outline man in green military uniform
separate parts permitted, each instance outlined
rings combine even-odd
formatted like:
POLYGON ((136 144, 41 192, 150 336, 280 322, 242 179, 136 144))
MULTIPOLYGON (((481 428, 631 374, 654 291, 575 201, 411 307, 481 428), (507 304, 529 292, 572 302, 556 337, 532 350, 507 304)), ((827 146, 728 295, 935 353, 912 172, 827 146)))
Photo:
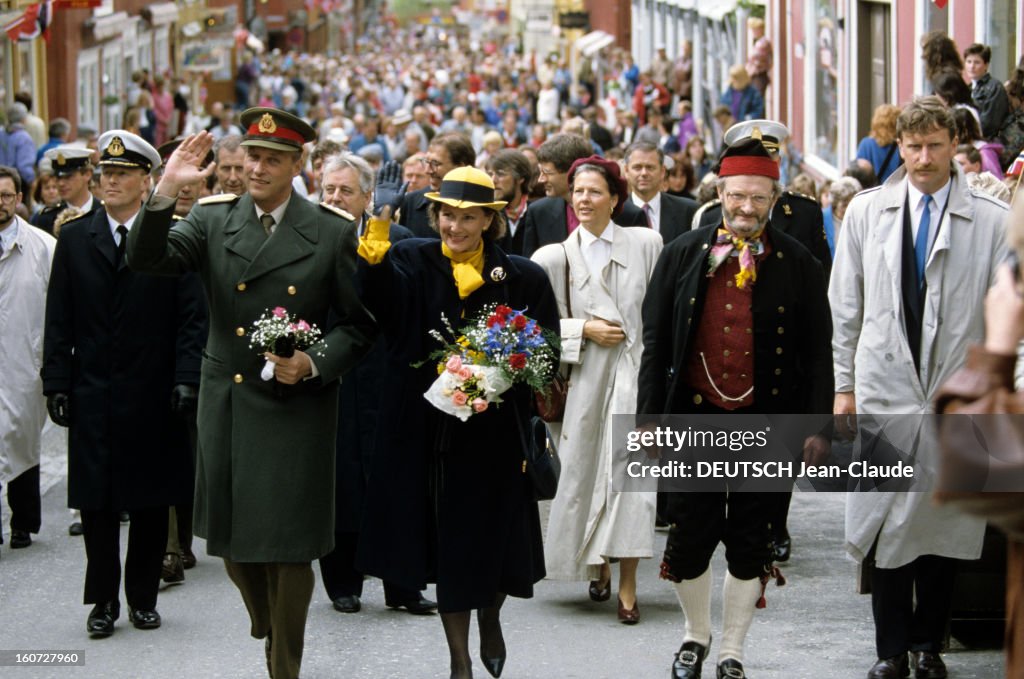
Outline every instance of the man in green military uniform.
POLYGON ((141 271, 169 274, 195 269, 202 277, 210 305, 210 334, 203 358, 198 420, 199 434, 194 532, 207 540, 207 553, 222 558, 250 613, 252 636, 266 639, 268 669, 274 679, 290 679, 299 675, 306 617, 314 583, 311 561, 332 551, 338 380, 370 348, 376 330, 373 318, 360 303, 352 280, 355 269, 356 233, 351 214, 293 196, 291 180, 301 171, 301 144, 312 140, 316 133, 301 120, 277 109, 255 108, 242 113, 249 193, 240 197, 228 193, 204 199, 183 219, 171 225, 175 202, 182 188, 212 174, 214 165, 203 165, 214 139, 206 131, 186 138, 166 162, 164 174, 128 241, 129 265, 141 271), (253 321, 278 305, 294 316, 325 329, 331 310, 339 320, 319 343, 288 358, 260 353, 249 345, 253 321), (265 359, 274 362, 276 384, 259 379, 265 359))
MULTIPOLYGON (((785 189, 777 201, 771 213, 771 222, 774 228, 800 241, 824 267, 827 278, 831 268, 831 256, 824 228, 821 206, 814 198, 785 189)), ((775 160, 780 163, 779 144, 791 134, 786 126, 776 121, 761 119, 745 121, 732 125, 726 132, 723 138, 724 147, 729 147, 751 137, 759 139, 775 160)), ((722 220, 721 203, 717 199, 702 206, 693 217, 693 230, 711 224, 720 224, 722 220)))

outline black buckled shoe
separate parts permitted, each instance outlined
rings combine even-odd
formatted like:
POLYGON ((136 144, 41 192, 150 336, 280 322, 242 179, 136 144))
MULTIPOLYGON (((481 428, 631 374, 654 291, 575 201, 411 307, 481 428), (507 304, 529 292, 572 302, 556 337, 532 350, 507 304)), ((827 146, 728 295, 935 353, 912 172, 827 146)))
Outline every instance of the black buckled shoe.
POLYGON ((333 607, 336 611, 344 613, 358 613, 361 609, 361 604, 360 597, 356 595, 343 595, 332 600, 333 607))
POLYGON ((161 577, 162 581, 169 585, 182 584, 185 580, 184 569, 182 559, 178 553, 173 552, 169 552, 165 554, 162 564, 161 577))
POLYGON ((903 653, 900 655, 879 659, 869 671, 866 679, 902 679, 908 677, 910 672, 907 654, 903 653))
POLYGON ((700 679, 702 670, 702 664, 707 655, 710 644, 710 639, 707 646, 694 641, 687 641, 683 643, 676 655, 672 667, 672 679, 700 679))
POLYGON ((775 537, 772 542, 773 558, 774 562, 782 563, 786 562, 790 559, 792 544, 791 538, 787 530, 782 534, 775 537))
POLYGON ((155 629, 161 627, 161 619, 159 613, 154 609, 149 610, 145 609, 135 609, 129 608, 129 619, 136 629, 155 629))
POLYGON ((728 658, 718 664, 717 669, 717 679, 747 679, 742 663, 736 659, 728 658))
POLYGON ((69 525, 68 532, 69 536, 79 536, 83 535, 84 531, 81 521, 74 521, 69 525))
POLYGON ((912 653, 912 663, 915 675, 915 679, 946 679, 947 675, 947 670, 943 660, 938 653, 927 651, 916 651, 912 653))
POLYGON ((12 529, 10 537, 10 545, 11 549, 18 549, 25 548, 31 545, 32 541, 30 533, 27 531, 16 529, 12 529))
POLYGON ((119 602, 114 601, 104 603, 96 604, 91 611, 87 620, 87 630, 90 635, 95 638, 110 637, 114 631, 114 622, 119 618, 119 602))
POLYGON ((437 608, 436 602, 427 599, 420 594, 417 598, 406 601, 398 602, 386 602, 387 608, 398 609, 404 608, 410 613, 417 615, 425 615, 432 614, 437 608))

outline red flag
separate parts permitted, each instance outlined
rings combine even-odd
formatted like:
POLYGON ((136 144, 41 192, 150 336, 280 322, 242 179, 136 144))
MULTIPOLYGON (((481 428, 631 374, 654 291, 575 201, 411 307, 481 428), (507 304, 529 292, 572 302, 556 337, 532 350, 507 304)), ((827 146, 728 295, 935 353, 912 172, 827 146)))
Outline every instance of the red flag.
POLYGON ((4 26, 4 30, 12 41, 31 41, 41 35, 48 43, 49 35, 49 29, 52 18, 53 1, 29 5, 21 16, 4 26))

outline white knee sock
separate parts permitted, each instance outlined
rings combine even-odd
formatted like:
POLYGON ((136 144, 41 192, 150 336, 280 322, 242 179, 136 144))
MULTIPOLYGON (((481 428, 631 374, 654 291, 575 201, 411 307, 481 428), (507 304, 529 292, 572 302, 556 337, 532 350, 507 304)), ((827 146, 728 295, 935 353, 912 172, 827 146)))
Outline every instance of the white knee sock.
POLYGON ((743 644, 755 612, 756 602, 760 594, 760 579, 740 580, 727 571, 723 591, 723 634, 718 657, 718 663, 730 658, 743 662, 743 644))
POLYGON ((712 569, 709 564, 707 570, 695 579, 685 580, 674 584, 679 601, 685 616, 685 634, 684 641, 694 641, 707 647, 710 643, 711 631, 711 611, 712 569))

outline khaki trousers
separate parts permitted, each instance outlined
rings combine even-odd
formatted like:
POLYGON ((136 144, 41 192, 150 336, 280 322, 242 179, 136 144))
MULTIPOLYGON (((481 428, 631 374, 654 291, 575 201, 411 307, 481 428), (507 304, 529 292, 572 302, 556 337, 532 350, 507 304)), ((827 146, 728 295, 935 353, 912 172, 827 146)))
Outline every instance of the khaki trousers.
POLYGON ((251 635, 259 640, 273 633, 269 662, 270 676, 274 679, 295 679, 299 677, 304 641, 304 631, 315 580, 311 563, 240 563, 224 559, 228 575, 240 591, 251 620, 251 635))

